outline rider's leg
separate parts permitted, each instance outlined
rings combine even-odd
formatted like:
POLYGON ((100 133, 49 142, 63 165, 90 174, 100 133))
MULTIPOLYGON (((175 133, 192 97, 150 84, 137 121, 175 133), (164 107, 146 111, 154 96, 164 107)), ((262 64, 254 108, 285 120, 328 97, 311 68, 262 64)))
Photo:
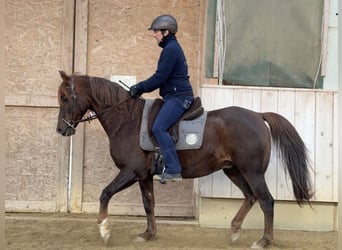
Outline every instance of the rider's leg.
POLYGON ((176 174, 181 173, 181 168, 177 153, 175 147, 175 143, 169 134, 168 129, 176 123, 185 111, 185 110, 178 100, 175 98, 170 98, 164 103, 153 124, 152 131, 155 137, 160 148, 161 152, 163 156, 166 169, 165 173, 170 174, 176 174))

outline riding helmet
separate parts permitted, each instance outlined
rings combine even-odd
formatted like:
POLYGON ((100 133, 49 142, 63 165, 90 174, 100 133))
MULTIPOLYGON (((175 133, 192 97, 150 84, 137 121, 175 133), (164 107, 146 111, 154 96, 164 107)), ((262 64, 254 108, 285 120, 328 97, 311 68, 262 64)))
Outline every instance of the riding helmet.
POLYGON ((149 29, 147 30, 169 30, 171 33, 175 34, 178 30, 178 25, 176 20, 173 16, 169 15, 162 15, 157 17, 153 20, 153 21, 149 29))

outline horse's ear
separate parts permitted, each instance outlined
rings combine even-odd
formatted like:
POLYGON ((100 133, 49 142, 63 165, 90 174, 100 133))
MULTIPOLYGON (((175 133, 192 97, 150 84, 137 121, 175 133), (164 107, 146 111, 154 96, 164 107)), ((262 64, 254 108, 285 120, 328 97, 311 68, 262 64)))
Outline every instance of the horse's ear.
POLYGON ((70 78, 63 70, 59 70, 60 75, 64 82, 68 82, 68 81, 70 78))

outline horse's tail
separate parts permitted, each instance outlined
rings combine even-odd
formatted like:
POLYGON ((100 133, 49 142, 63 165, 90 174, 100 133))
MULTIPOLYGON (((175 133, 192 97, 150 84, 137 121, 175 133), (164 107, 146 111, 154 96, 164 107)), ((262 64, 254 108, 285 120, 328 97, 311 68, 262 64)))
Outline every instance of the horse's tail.
POLYGON ((310 204, 310 200, 313 196, 312 185, 309 172, 309 166, 310 166, 308 158, 307 149, 303 141, 294 127, 289 121, 282 116, 278 114, 270 112, 262 113, 263 118, 269 125, 274 145, 276 146, 280 158, 282 159, 286 166, 285 172, 288 172, 291 177, 294 195, 299 206, 306 201, 310 204))

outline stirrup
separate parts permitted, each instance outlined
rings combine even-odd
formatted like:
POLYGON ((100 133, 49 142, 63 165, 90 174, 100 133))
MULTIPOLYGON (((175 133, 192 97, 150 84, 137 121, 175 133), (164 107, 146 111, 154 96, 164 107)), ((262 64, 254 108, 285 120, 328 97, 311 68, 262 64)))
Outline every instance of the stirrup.
POLYGON ((152 175, 161 175, 165 170, 165 166, 162 154, 160 153, 160 149, 159 147, 155 147, 155 151, 152 163, 151 172, 152 175))

